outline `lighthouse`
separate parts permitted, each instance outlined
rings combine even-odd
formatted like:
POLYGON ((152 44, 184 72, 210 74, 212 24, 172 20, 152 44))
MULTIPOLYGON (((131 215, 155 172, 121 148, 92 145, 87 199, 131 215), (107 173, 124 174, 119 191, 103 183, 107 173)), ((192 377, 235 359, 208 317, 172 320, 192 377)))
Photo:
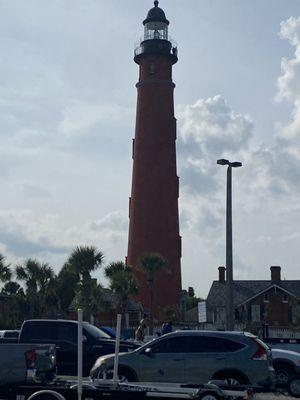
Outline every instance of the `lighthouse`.
POLYGON ((172 66, 178 61, 176 45, 169 36, 168 30, 169 22, 166 18, 164 11, 158 6, 159 1, 154 1, 154 7, 150 9, 144 22, 144 35, 135 47, 134 60, 139 66, 139 77, 137 86, 137 101, 135 135, 132 146, 132 154, 133 162, 131 195, 129 203, 129 226, 127 264, 132 267, 140 288, 138 298, 142 303, 145 309, 149 308, 149 289, 146 275, 138 269, 138 259, 146 253, 160 253, 166 261, 166 267, 155 275, 154 288, 154 316, 159 319, 163 318, 164 312, 168 309, 179 306, 181 290, 181 238, 179 232, 178 201, 179 193, 179 179, 177 175, 176 158, 176 120, 174 114, 174 91, 175 85, 172 80, 172 66))

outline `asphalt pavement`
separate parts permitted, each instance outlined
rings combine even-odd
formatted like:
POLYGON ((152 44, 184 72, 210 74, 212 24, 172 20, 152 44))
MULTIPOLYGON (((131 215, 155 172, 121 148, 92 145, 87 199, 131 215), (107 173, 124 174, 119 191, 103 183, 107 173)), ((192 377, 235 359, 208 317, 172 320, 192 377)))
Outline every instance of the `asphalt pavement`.
POLYGON ((295 400, 295 397, 292 397, 288 395, 275 393, 266 393, 262 394, 256 394, 256 400, 295 400))

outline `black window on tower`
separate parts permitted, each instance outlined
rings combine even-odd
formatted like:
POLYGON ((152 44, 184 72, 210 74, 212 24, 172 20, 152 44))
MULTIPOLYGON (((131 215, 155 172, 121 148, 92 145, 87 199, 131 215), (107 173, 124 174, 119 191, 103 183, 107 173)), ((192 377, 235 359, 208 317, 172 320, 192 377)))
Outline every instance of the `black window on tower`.
POLYGON ((155 65, 152 61, 152 63, 150 63, 149 68, 149 72, 150 76, 155 74, 155 65))

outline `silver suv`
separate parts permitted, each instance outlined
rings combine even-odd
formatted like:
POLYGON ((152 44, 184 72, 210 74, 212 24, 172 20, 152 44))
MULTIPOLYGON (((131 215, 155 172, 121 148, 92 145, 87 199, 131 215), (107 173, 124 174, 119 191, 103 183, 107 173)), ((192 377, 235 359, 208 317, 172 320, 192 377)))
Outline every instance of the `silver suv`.
MULTIPOLYGON (((263 387, 267 390, 274 385, 275 379, 270 349, 255 336, 249 333, 209 331, 191 331, 185 330, 170 333, 156 339, 131 352, 119 355, 119 377, 128 381, 193 383, 197 384, 206 383, 210 380, 215 379, 227 380, 230 384, 250 384, 263 387)), ((92 378, 111 378, 114 364, 114 355, 109 355, 98 358, 90 373, 92 378)))

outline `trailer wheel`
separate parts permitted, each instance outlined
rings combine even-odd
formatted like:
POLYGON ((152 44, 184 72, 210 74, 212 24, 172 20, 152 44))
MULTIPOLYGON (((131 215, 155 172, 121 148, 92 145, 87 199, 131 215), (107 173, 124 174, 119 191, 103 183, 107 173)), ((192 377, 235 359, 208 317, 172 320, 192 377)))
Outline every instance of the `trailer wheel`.
POLYGON ((52 390, 42 390, 32 394, 28 399, 29 400, 65 400, 64 396, 57 392, 52 390))
POLYGON ((290 395, 296 398, 300 398, 300 375, 296 375, 298 376, 294 376, 289 380, 287 388, 290 395))
POLYGON ((220 396, 211 392, 204 392, 204 393, 200 395, 199 399, 204 400, 219 400, 220 398, 220 396))

